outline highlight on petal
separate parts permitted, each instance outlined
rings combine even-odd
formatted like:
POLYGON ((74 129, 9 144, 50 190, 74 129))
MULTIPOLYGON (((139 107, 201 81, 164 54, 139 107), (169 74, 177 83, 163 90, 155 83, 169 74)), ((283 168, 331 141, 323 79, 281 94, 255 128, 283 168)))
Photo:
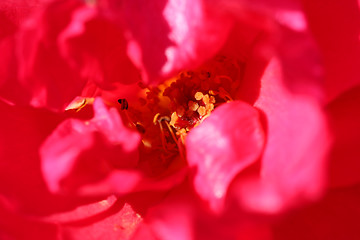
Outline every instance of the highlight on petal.
POLYGON ((322 194, 324 190, 326 162, 326 154, 331 140, 329 137, 326 120, 318 102, 311 98, 304 95, 296 95, 292 94, 283 86, 281 68, 277 59, 273 59, 268 65, 262 78, 262 86, 260 96, 255 105, 263 111, 267 118, 267 142, 261 164, 261 171, 258 179, 254 178, 248 181, 244 181, 240 192, 241 198, 245 207, 252 210, 261 212, 274 213, 284 210, 291 206, 295 206, 305 200, 314 200, 319 198, 322 194))
POLYGON ((130 33, 129 38, 128 53, 134 64, 142 70, 143 81, 147 83, 158 83, 160 78, 168 77, 171 74, 181 69, 188 68, 194 68, 212 56, 219 50, 226 39, 227 35, 231 28, 232 22, 226 15, 216 11, 210 7, 206 6, 201 0, 170 0, 166 1, 158 0, 150 2, 146 2, 139 0, 125 1, 123 5, 122 13, 125 18, 125 27, 130 33))
POLYGON ((74 119, 69 119, 60 124, 57 128, 47 139, 41 147, 40 152, 42 159, 42 168, 44 176, 50 190, 54 192, 69 191, 74 191, 81 186, 99 181, 103 179, 115 169, 120 168, 132 168, 137 164, 138 158, 138 147, 140 136, 136 133, 128 129, 124 126, 116 109, 107 109, 100 99, 95 99, 94 104, 94 110, 95 114, 94 118, 88 121, 82 121, 74 119))
POLYGON ((187 158, 190 166, 194 166, 197 170, 195 174, 194 181, 195 188, 201 197, 209 201, 212 208, 217 209, 221 207, 221 203, 226 195, 228 187, 231 182, 237 174, 260 158, 264 144, 264 134, 260 120, 258 111, 251 106, 243 102, 235 101, 223 105, 219 107, 203 122, 198 126, 190 131, 186 139, 186 144, 187 158))
POLYGON ((66 239, 78 240, 89 239, 89 235, 93 239, 100 239, 105 238, 110 240, 115 239, 121 239, 126 240, 131 239, 133 233, 142 221, 142 217, 137 213, 133 209, 130 205, 117 198, 113 195, 111 195, 100 201, 86 205, 81 206, 71 211, 51 215, 44 218, 47 222, 53 222, 57 223, 59 227, 59 231, 58 235, 66 239))

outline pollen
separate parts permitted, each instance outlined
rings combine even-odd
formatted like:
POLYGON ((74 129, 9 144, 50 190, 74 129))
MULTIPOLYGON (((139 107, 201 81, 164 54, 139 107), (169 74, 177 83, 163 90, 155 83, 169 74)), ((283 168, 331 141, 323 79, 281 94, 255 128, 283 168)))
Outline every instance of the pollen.
POLYGON ((203 93, 201 92, 196 92, 195 96, 194 96, 197 101, 198 99, 198 101, 202 99, 203 97, 203 93))
POLYGON ((145 93, 140 97, 137 105, 127 102, 126 99, 121 99, 119 108, 129 121, 129 126, 141 134, 144 147, 149 151, 161 151, 161 157, 162 161, 172 157, 176 153, 180 153, 181 156, 185 156, 185 140, 187 133, 200 124, 211 115, 214 110, 221 105, 233 100, 232 96, 234 96, 238 88, 243 65, 236 60, 224 56, 220 56, 213 59, 197 69, 189 71, 184 71, 178 74, 175 78, 171 79, 156 87, 147 87, 142 84, 138 85, 145 93))

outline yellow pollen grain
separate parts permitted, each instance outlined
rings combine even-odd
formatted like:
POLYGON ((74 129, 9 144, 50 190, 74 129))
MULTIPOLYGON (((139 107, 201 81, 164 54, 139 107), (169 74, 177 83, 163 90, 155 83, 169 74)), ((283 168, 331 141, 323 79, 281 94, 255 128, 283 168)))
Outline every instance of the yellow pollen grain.
POLYGON ((181 129, 175 133, 177 134, 175 135, 182 135, 186 134, 186 130, 183 128, 181 129))
POLYGON ((205 95, 204 95, 203 99, 202 99, 205 105, 209 104, 210 100, 209 95, 207 94, 205 95))
POLYGON ((199 104, 192 101, 189 101, 188 104, 189 108, 191 111, 195 111, 199 108, 199 104))
POLYGON ((199 101, 200 100, 203 98, 203 93, 201 92, 196 92, 195 95, 195 99, 199 101))
POLYGON ((210 111, 214 110, 214 104, 211 103, 206 105, 206 109, 208 112, 212 112, 210 111))
POLYGON ((200 116, 204 116, 206 113, 206 108, 204 106, 200 106, 197 110, 197 112, 198 112, 200 116))
POLYGON ((210 103, 214 104, 216 101, 214 96, 210 96, 209 101, 210 103))

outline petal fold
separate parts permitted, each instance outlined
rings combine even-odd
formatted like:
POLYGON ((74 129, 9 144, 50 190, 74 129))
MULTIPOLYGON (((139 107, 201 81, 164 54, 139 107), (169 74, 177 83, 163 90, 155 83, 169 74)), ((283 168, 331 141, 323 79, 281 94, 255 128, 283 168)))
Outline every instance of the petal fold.
POLYGON ((234 101, 223 105, 217 108, 209 117, 197 127, 191 130, 187 137, 186 142, 187 158, 190 166, 194 166, 197 170, 195 175, 194 182, 195 188, 201 197, 209 201, 211 206, 215 209, 219 208, 227 192, 227 188, 236 175, 244 169, 256 161, 261 155, 264 144, 264 135, 258 111, 250 105, 240 101, 234 101))

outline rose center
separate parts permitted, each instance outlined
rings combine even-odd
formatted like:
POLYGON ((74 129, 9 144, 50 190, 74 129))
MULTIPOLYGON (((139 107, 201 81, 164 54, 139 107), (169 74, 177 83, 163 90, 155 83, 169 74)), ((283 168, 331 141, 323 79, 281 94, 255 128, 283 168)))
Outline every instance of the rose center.
MULTIPOLYGON (((210 116, 212 111, 222 104, 232 100, 232 96, 237 89, 239 85, 241 70, 240 64, 236 60, 222 56, 218 56, 194 71, 186 71, 182 72, 176 77, 167 81, 156 87, 148 87, 142 86, 145 90, 146 98, 141 98, 142 108, 137 110, 132 110, 129 106, 129 112, 135 115, 137 130, 141 129, 143 136, 143 142, 145 146, 153 147, 156 146, 156 136, 161 136, 161 141, 162 148, 169 151, 175 148, 179 150, 184 145, 186 136, 189 131, 210 116), (140 111, 143 114, 135 114, 140 111), (155 128, 161 132, 156 131, 155 128)), ((122 109, 127 105, 121 104, 122 109)))

